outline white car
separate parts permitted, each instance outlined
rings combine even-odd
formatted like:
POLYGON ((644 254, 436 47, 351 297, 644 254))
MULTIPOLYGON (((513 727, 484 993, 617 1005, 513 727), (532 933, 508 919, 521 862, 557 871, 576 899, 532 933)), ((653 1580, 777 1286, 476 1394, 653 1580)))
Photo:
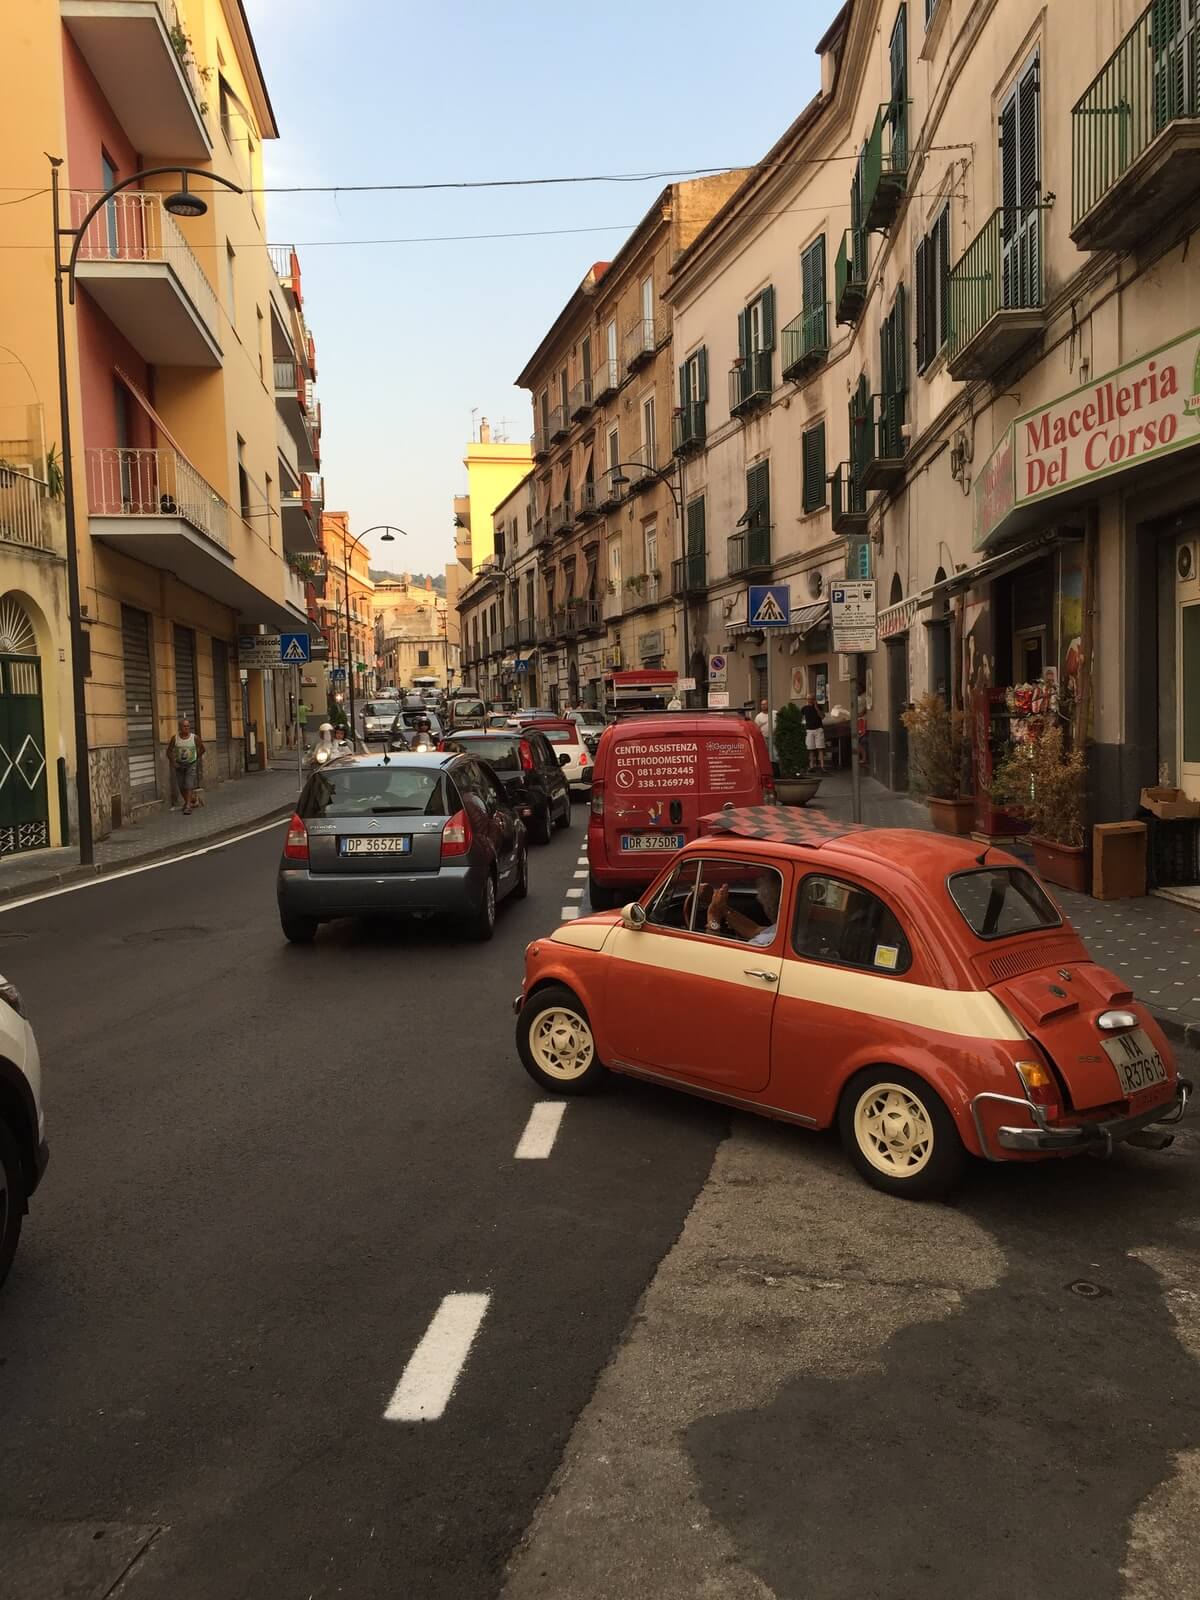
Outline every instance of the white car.
POLYGON ((564 718, 560 720, 536 719, 518 719, 522 724, 535 728, 549 740, 559 760, 572 791, 585 792, 591 791, 593 759, 585 744, 581 730, 577 724, 564 718))
POLYGON ((15 986, 0 976, 0 1280, 2 1284, 13 1261, 29 1199, 42 1177, 48 1158, 41 1098, 41 1073, 37 1044, 25 1016, 21 998, 15 986))

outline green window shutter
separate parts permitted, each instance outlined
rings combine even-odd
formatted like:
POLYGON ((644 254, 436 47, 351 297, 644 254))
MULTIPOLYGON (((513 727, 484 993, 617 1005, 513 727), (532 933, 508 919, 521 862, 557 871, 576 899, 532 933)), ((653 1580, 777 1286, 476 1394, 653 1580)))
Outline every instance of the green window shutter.
POLYGON ((931 359, 930 336, 933 319, 933 309, 929 291, 930 281, 928 269, 930 253, 929 242, 923 238, 917 241, 915 263, 916 363, 918 372, 923 372, 931 359))
POLYGON ((747 509, 750 515, 747 525, 749 529, 768 527, 770 519, 769 494, 769 462, 764 461, 757 464, 748 471, 746 476, 747 492, 747 509))
POLYGON ((908 385, 907 296, 906 286, 902 283, 897 287, 895 300, 891 316, 892 326, 892 363, 893 393, 906 393, 908 385))
POLYGON ((826 503, 825 429, 822 421, 804 432, 802 439, 802 504, 805 512, 812 512, 826 503))
POLYGON ((768 286, 763 292, 761 297, 762 307, 762 337, 764 350, 770 351, 774 349, 776 324, 775 317, 775 292, 773 286, 768 286))
POLYGON ((695 357, 698 367, 698 382, 699 398, 702 402, 706 402, 708 398, 708 369, 707 350, 706 346, 702 346, 695 357))
POLYGON ((687 554, 692 557, 705 554, 705 500, 702 496, 688 503, 687 510, 687 554))
POLYGON ((1003 105, 1000 117, 1001 203, 1007 215, 1004 219, 1004 232, 1009 233, 1015 225, 1014 214, 1018 205, 1017 104, 1015 91, 1003 105))
POLYGON ((691 400, 689 380, 689 370, 690 362, 685 362, 679 366, 679 404, 681 408, 687 408, 691 400))
POLYGON ((938 315, 937 331, 935 337, 934 353, 946 343, 950 331, 949 316, 950 294, 950 209, 947 203, 937 220, 934 232, 935 243, 930 262, 932 283, 936 286, 936 300, 938 315))
POLYGON ((812 260, 812 273, 814 308, 823 309, 826 298, 826 245, 825 236, 821 235, 810 248, 809 254, 812 260))
POLYGON ((741 358, 745 360, 749 354, 749 313, 748 308, 738 312, 738 351, 741 358))

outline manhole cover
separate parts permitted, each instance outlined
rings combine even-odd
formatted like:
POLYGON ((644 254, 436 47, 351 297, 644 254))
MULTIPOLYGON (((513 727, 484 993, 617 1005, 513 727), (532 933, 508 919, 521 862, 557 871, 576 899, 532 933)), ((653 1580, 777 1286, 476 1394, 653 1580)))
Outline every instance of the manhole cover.
POLYGON ((1105 1296, 1112 1292, 1108 1289, 1092 1281, 1080 1279, 1072 1281, 1066 1286, 1069 1291, 1083 1298, 1097 1298, 1105 1296))
POLYGON ((138 945, 162 943, 182 943, 196 940, 206 936, 209 930, 201 926, 183 925, 136 931, 124 936, 123 943, 138 945))

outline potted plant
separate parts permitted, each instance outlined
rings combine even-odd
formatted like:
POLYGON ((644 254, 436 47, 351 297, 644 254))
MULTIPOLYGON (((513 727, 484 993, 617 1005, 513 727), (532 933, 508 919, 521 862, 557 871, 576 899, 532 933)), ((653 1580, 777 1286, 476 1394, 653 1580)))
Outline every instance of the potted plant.
POLYGON ((776 782, 775 790, 777 799, 781 804, 804 806, 817 794, 821 779, 808 776, 809 768, 805 726, 799 707, 790 702, 780 708, 776 715, 774 727, 774 743, 780 775, 776 782))
POLYGON ((1038 872, 1051 883, 1080 892, 1087 892, 1087 855, 1083 825, 1086 764, 1082 750, 1068 749, 1062 725, 1052 721, 1039 733, 1019 743, 994 772, 990 791, 995 803, 1031 821, 1030 839, 1038 872))
POLYGON ((926 694, 901 716, 909 738, 909 770, 914 788, 925 797, 933 826, 940 831, 960 835, 969 834, 972 825, 974 801, 962 794, 962 777, 964 762, 964 718, 961 712, 949 708, 941 695, 926 694))

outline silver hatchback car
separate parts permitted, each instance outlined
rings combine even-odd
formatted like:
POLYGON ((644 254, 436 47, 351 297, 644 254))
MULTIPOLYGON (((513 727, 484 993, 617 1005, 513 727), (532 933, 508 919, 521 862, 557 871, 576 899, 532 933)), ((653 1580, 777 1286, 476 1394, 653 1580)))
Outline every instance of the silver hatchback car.
POLYGON ((341 757, 330 762, 310 776, 289 824, 277 878, 277 898, 283 934, 291 942, 311 942, 321 922, 337 918, 439 912, 456 915, 473 938, 491 938, 499 901, 508 895, 523 899, 529 891, 526 831, 500 781, 484 761, 464 754, 431 752, 341 757))

